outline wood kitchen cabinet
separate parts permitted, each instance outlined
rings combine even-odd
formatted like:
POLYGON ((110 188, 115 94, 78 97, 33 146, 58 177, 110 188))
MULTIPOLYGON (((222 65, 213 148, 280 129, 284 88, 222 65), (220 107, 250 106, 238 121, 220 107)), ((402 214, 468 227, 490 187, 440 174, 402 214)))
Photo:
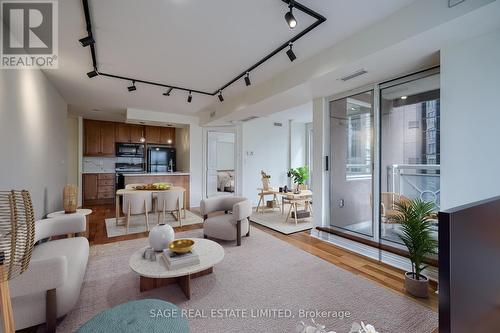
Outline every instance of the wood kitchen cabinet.
POLYGON ((144 130, 143 126, 131 124, 120 123, 116 123, 115 128, 115 142, 120 143, 141 143, 141 139, 144 134, 144 130))
POLYGON ((115 194, 115 174, 109 173, 110 174, 100 173, 98 174, 83 174, 83 204, 109 204, 114 202, 115 194))
POLYGON ((129 124, 121 123, 117 123, 115 126, 115 141, 118 143, 130 143, 130 133, 131 133, 129 124))
POLYGON ((161 127, 153 126, 145 126, 145 134, 146 142, 149 144, 160 144, 161 142, 161 127))
POLYGON ((160 142, 161 144, 170 145, 174 145, 175 143, 175 128, 173 127, 160 127, 160 142))
POLYGON ((111 122, 98 121, 90 120, 85 120, 85 124, 84 127, 85 131, 84 135, 85 139, 84 156, 115 156, 115 123, 111 122))
POLYGON ((133 143, 142 143, 141 140, 142 137, 143 139, 144 133, 144 126, 138 125, 129 125, 130 131, 130 142, 133 143))
POLYGON ((83 174, 83 199, 84 203, 86 203, 92 200, 97 200, 98 196, 98 174, 83 174))

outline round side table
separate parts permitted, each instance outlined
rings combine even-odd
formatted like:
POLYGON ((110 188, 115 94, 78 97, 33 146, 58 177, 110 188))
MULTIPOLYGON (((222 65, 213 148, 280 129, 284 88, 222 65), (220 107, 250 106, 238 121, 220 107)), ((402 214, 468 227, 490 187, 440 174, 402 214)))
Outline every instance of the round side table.
POLYGON ((81 236, 85 236, 87 239, 89 236, 89 215, 93 213, 91 209, 77 209, 76 213, 67 214, 63 211, 59 211, 51 213, 47 215, 47 218, 52 218, 76 214, 80 214, 85 216, 86 218, 86 230, 84 234, 81 236))

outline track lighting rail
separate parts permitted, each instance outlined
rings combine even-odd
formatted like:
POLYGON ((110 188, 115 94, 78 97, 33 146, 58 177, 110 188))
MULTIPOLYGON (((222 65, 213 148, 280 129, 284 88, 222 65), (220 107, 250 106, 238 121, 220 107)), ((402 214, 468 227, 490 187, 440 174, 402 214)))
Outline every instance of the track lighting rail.
MULTIPOLYGON (((191 94, 194 93, 211 96, 221 96, 222 91, 239 80, 245 77, 245 83, 249 84, 249 73, 257 68, 280 52, 287 48, 292 46, 294 42, 298 40, 326 21, 325 17, 300 3, 293 0, 282 0, 290 7, 314 18, 315 22, 310 25, 302 31, 287 41, 283 43, 278 47, 267 55, 222 86, 216 89, 212 92, 204 91, 146 80, 145 80, 102 72, 98 70, 98 64, 96 54, 96 43, 93 37, 92 28, 92 22, 90 13, 88 0, 82 0, 83 8, 85 17, 87 36, 81 39, 82 46, 89 46, 92 60, 93 69, 99 76, 103 76, 122 80, 167 88, 171 91, 174 90, 185 91, 191 94)), ((91 73, 87 74, 90 78, 98 75, 88 75, 91 73)), ((224 100, 219 97, 221 102, 224 100)))

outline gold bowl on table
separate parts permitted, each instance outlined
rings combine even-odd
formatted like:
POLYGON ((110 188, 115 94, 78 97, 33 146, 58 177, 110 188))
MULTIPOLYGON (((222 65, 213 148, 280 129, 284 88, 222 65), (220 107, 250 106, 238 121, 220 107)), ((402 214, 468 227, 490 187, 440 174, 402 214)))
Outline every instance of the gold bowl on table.
POLYGON ((171 242, 170 243, 168 247, 172 252, 179 253, 186 253, 191 251, 193 247, 194 243, 194 241, 189 239, 178 239, 171 242))

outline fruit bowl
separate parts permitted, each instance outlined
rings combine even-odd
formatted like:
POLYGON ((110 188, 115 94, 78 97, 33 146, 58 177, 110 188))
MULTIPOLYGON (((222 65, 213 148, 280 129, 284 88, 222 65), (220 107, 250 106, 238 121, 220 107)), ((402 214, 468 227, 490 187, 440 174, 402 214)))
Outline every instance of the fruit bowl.
POLYGON ((193 247, 194 243, 194 241, 190 239, 178 239, 171 242, 170 243, 168 247, 172 252, 179 253, 186 253, 191 251, 193 247))

